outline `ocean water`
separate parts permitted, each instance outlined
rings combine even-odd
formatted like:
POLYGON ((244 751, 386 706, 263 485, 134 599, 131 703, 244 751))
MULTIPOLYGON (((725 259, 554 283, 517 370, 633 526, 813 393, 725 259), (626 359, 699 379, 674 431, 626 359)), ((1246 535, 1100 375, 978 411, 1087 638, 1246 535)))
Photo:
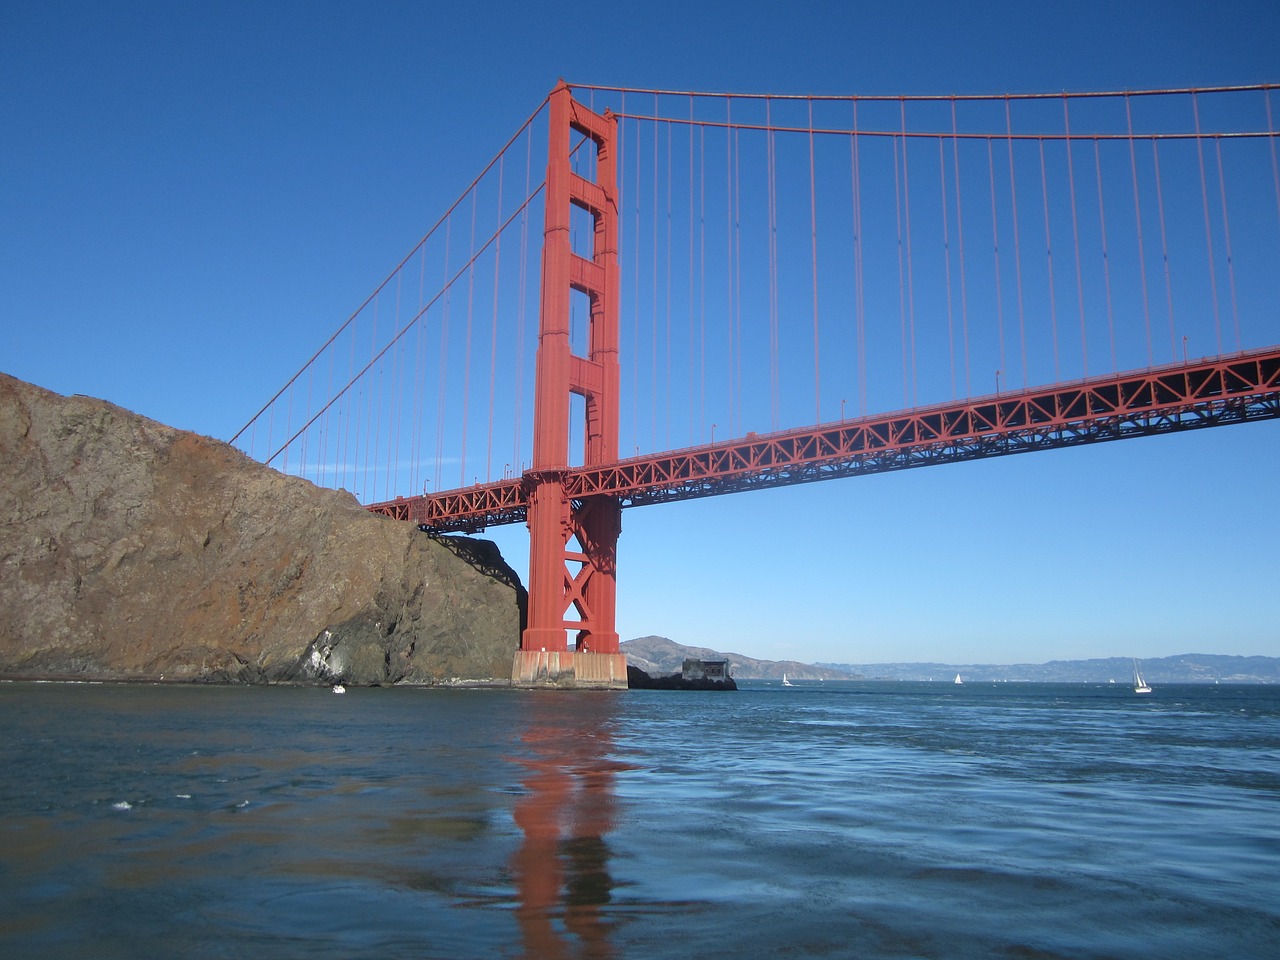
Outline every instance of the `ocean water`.
POLYGON ((829 683, 743 683, 737 694, 646 691, 579 693, 460 689, 352 689, 341 697, 322 689, 5 683, 0 688, 0 954, 4 958, 490 958, 835 957, 846 958, 1280 958, 1280 687, 1166 686, 1139 697, 1124 685, 829 683))

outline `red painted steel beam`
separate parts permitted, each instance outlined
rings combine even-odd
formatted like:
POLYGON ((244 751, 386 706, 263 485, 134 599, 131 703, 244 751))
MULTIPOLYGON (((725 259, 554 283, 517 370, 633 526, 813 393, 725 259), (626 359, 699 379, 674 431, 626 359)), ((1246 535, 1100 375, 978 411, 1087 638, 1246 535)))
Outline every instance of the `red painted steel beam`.
MULTIPOLYGON (((575 502, 599 495, 615 497, 626 507, 1078 445, 1280 417, 1280 346, 1236 355, 863 418, 634 458, 610 464, 553 471, 566 496, 575 502)), ((545 472, 531 471, 519 478, 421 497, 403 498, 369 506, 370 510, 440 531, 472 531, 525 519, 531 488, 546 479, 545 472)))

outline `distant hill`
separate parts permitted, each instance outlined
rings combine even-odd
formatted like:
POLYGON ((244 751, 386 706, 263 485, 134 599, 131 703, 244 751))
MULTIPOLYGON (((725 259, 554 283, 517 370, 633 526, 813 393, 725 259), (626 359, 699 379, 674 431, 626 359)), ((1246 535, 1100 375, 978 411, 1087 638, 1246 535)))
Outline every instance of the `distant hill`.
MULTIPOLYGON (((988 664, 902 663, 850 664, 760 660, 737 653, 682 645, 663 637, 649 636, 622 642, 621 648, 630 663, 655 677, 679 672, 685 658, 728 659, 732 676, 738 679, 779 679, 785 672, 789 678, 806 680, 869 679, 908 680, 949 679, 959 672, 966 680, 983 681, 1094 682, 1126 682, 1132 678, 1133 660, 1125 657, 1079 660, 1057 660, 1039 664, 992 665, 988 664)), ((1141 660, 1143 676, 1151 683, 1225 682, 1280 683, 1280 657, 1203 654, 1185 654, 1141 660)))
MULTIPOLYGON (((1079 660, 1057 660, 1039 664, 992 665, 988 664, 898 663, 858 664, 820 664, 826 667, 859 673, 870 679, 923 680, 948 678, 959 672, 966 680, 992 680, 1062 682, 1123 682, 1132 679, 1133 659, 1124 657, 1079 660)), ((1142 672, 1149 683, 1229 682, 1280 683, 1280 658, 1260 656, 1236 656, 1188 653, 1179 655, 1141 660, 1142 672)))
POLYGON ((626 654, 629 665, 637 667, 652 676, 663 676, 680 672, 685 658, 708 659, 728 659, 731 675, 737 679, 779 679, 785 672, 789 678, 812 680, 829 679, 858 679, 859 675, 845 668, 826 665, 806 664, 794 661, 774 661, 755 659, 738 653, 717 651, 710 648, 683 646, 663 637, 648 636, 622 642, 619 648, 626 654))

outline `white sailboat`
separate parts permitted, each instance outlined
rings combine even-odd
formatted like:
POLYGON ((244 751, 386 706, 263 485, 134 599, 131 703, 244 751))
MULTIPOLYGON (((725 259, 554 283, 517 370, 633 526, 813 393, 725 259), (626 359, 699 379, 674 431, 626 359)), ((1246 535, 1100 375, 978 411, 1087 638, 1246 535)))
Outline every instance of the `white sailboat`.
POLYGON ((963 682, 961 675, 957 673, 953 683, 958 684, 962 684, 963 682))
POLYGON ((1152 692, 1152 688, 1149 686, 1141 675, 1138 661, 1134 659, 1134 693, 1144 694, 1152 692))
POLYGON ((785 672, 782 677, 782 685, 790 687, 791 686, 795 686, 788 679, 785 672))

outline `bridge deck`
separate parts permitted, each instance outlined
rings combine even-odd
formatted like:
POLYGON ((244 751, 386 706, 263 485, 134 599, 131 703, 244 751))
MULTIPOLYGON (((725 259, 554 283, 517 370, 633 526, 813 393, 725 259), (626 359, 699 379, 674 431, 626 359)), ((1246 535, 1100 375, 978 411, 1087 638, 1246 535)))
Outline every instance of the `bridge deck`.
MULTIPOLYGON (((600 495, 616 497, 627 507, 894 470, 1280 417, 1280 350, 1279 346, 1213 359, 855 419, 627 459, 613 464, 559 470, 567 495, 575 501, 600 495)), ((525 520, 531 490, 539 477, 531 472, 521 477, 423 496, 401 497, 367 507, 373 512, 416 523, 437 532, 472 531, 525 520)))

